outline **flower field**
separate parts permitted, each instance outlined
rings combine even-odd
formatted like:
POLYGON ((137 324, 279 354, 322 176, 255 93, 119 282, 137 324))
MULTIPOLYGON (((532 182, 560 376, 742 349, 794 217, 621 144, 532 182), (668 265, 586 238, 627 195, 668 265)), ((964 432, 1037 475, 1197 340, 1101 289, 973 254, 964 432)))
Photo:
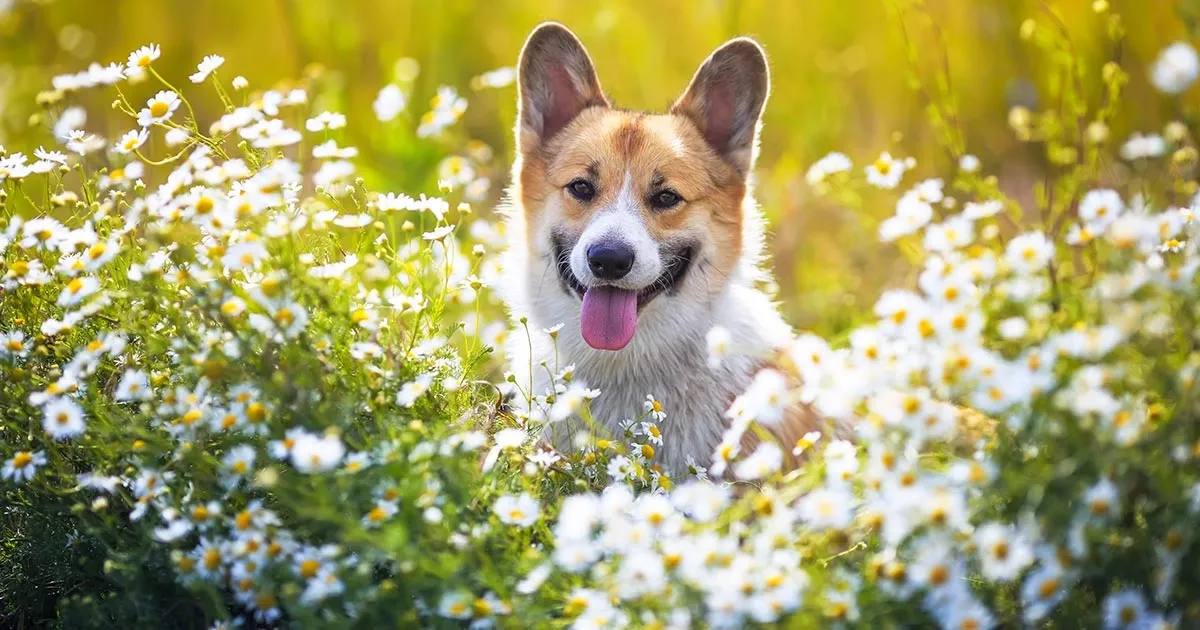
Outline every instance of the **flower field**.
MULTIPOLYGON (((541 365, 553 387, 534 392, 504 365, 503 344, 558 339, 559 327, 540 328, 504 306, 506 224, 496 209, 509 178, 510 146, 480 136, 511 134, 518 28, 513 49, 459 81, 437 77, 437 61, 398 56, 351 106, 333 57, 294 76, 247 79, 257 69, 207 49, 177 64, 185 43, 148 33, 119 55, 10 71, 35 78, 36 91, 1 91, 0 138, 0 623, 21 628, 493 628, 1062 628, 1158 629, 1200 627, 1200 387, 1197 87, 1200 59, 1190 41, 1199 11, 1182 2, 1175 12, 1100 1, 1021 7, 1008 33, 1029 61, 1023 84, 1039 97, 985 106, 955 87, 949 67, 991 62, 954 56, 955 9, 880 0, 876 27, 899 34, 887 59, 862 59, 904 73, 905 134, 852 131, 845 147, 787 108, 790 56, 771 57, 782 105, 768 103, 759 197, 780 250, 831 247, 839 254, 777 252, 776 281, 765 285, 799 329, 777 371, 766 371, 731 405, 722 445, 678 474, 655 463, 667 427, 687 425, 649 391, 617 433, 585 432, 571 452, 546 448, 541 434, 556 422, 590 422, 589 402, 604 396, 566 365, 541 365), (742 438, 776 424, 788 403, 854 428, 852 440, 822 432, 741 452, 742 438), (774 124, 789 141, 821 144, 820 150, 794 154, 771 147, 774 124), (843 219, 817 220, 790 207, 792 196, 843 219), (784 468, 785 453, 807 456, 800 470, 784 468)), ((34 28, 54 20, 55 2, 0 2, 0 28, 34 28)), ((744 352, 716 327, 707 336, 708 370, 744 352)))

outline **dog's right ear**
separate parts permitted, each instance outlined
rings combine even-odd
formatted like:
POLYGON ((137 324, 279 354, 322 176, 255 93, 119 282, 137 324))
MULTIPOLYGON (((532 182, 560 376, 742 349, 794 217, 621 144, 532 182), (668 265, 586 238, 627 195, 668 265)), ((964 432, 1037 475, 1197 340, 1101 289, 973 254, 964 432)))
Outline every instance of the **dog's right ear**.
POLYGON ((518 151, 524 154, 536 150, 567 125, 583 110, 589 107, 607 107, 609 103, 604 96, 591 59, 579 39, 562 24, 547 22, 534 29, 522 49, 518 66, 519 95, 517 137, 518 151))

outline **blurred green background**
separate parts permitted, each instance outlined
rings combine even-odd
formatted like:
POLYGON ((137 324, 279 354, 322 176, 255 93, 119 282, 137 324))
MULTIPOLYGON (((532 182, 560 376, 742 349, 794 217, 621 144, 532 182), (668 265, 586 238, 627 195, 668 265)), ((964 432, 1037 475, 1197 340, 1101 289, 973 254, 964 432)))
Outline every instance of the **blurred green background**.
MULTIPOLYGON (((899 19, 895 5, 913 5, 910 0, 808 0, 801 2, 668 1, 664 0, 431 2, 426 0, 0 0, 0 63, 0 144, 26 152, 49 137, 27 129, 37 92, 48 89, 53 74, 80 71, 92 61, 123 61, 136 46, 155 41, 164 49, 156 68, 188 93, 205 125, 221 113, 213 92, 185 83, 203 55, 217 53, 227 58, 221 77, 246 76, 253 91, 315 76, 315 107, 345 112, 350 121, 343 144, 358 146, 380 189, 432 193, 429 181, 414 181, 411 173, 451 152, 460 152, 467 136, 489 143, 501 164, 510 158, 515 88, 473 91, 471 77, 514 63, 524 37, 540 20, 557 19, 576 31, 593 54, 606 92, 621 106, 662 110, 681 90, 710 49, 734 35, 753 35, 767 47, 774 77, 759 165, 759 196, 772 224, 771 246, 786 312, 795 325, 827 332, 841 328, 852 314, 865 311, 882 287, 902 282, 910 272, 896 248, 875 244, 877 221, 893 211, 888 197, 869 201, 867 212, 851 211, 815 198, 803 180, 808 165, 832 149, 847 152, 861 168, 884 150, 918 158, 917 177, 950 172, 950 158, 936 147, 918 95, 911 89, 904 45, 905 32, 919 51, 916 73, 928 82, 944 67, 958 96, 967 147, 1016 199, 1025 199, 1044 162, 1040 149, 1014 142, 1005 119, 1014 103, 1037 107, 1043 99, 1038 50, 1019 36, 1023 20, 1065 25, 1076 53, 1088 60, 1093 79, 1103 62, 1116 57, 1132 76, 1127 101, 1112 135, 1121 140, 1132 130, 1157 131, 1172 117, 1176 105, 1150 88, 1145 73, 1161 47, 1191 36, 1182 17, 1195 12, 1194 3, 1163 0, 1113 0, 1110 7, 1123 15, 1128 37, 1118 52, 1105 35, 1105 17, 1094 13, 1092 0, 927 0, 920 11, 899 19), (421 64, 406 117, 417 118, 440 83, 455 86, 471 101, 455 144, 382 135, 370 107, 380 87, 393 80, 398 59, 412 58, 421 64)), ((113 139, 120 130, 95 119, 114 95, 96 89, 81 97, 94 115, 88 128, 113 139)), ((497 201, 506 176, 500 167, 491 197, 497 201)))

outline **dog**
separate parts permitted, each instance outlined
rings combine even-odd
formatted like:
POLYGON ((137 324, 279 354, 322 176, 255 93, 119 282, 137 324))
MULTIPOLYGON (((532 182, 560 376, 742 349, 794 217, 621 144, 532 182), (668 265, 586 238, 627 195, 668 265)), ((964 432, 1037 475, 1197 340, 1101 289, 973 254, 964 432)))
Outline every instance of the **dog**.
MULTIPOLYGON (((661 425, 663 441, 652 459, 668 476, 686 473, 692 463, 709 463, 730 423, 725 412, 763 367, 777 367, 794 335, 769 297, 755 286, 770 276, 762 269, 763 221, 751 191, 762 115, 771 87, 764 49, 751 38, 734 38, 715 50, 699 68, 684 92, 663 115, 617 109, 604 95, 592 60, 579 39, 560 23, 544 23, 531 32, 519 56, 518 71, 519 98, 512 180, 503 206, 509 243, 503 265, 507 279, 500 291, 516 327, 505 349, 515 382, 524 392, 547 393, 553 372, 574 365, 574 379, 602 392, 589 405, 591 420, 618 437, 626 420, 639 417, 651 393, 669 416, 661 425), (708 365, 707 333, 717 325, 728 331, 733 353, 713 369, 708 365), (561 324, 554 338, 540 331, 561 324)), ((788 456, 801 435, 822 429, 824 423, 804 405, 790 405, 782 421, 769 428, 788 456)), ((578 420, 550 424, 545 438, 556 448, 569 451, 578 420)), ((757 432, 748 430, 739 451, 753 451, 757 432)))

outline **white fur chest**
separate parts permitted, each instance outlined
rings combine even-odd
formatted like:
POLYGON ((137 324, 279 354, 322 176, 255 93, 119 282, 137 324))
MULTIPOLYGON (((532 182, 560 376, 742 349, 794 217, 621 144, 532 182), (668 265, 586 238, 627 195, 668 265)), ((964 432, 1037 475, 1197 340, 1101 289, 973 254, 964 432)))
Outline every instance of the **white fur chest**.
MULTIPOLYGON (((640 317, 636 336, 625 349, 615 352, 591 349, 580 335, 578 299, 568 295, 550 281, 532 291, 530 327, 532 342, 519 329, 509 340, 510 367, 523 390, 530 386, 532 365, 532 392, 545 394, 550 384, 550 374, 573 364, 575 379, 602 393, 590 403, 591 415, 609 436, 619 436, 623 422, 643 416, 648 393, 661 403, 667 418, 659 423, 664 443, 656 449, 654 461, 672 476, 686 471, 688 455, 701 465, 707 465, 728 424, 724 414, 733 398, 743 392, 766 353, 785 344, 791 333, 765 294, 735 283, 711 303, 700 303, 680 297, 664 296, 647 306, 640 317), (715 371, 707 365, 706 333, 717 324, 729 330, 732 354, 715 371), (541 329, 562 323, 556 346, 541 329)), ((579 419, 571 419, 549 426, 547 437, 558 449, 572 449, 572 436, 581 427, 579 419)))

